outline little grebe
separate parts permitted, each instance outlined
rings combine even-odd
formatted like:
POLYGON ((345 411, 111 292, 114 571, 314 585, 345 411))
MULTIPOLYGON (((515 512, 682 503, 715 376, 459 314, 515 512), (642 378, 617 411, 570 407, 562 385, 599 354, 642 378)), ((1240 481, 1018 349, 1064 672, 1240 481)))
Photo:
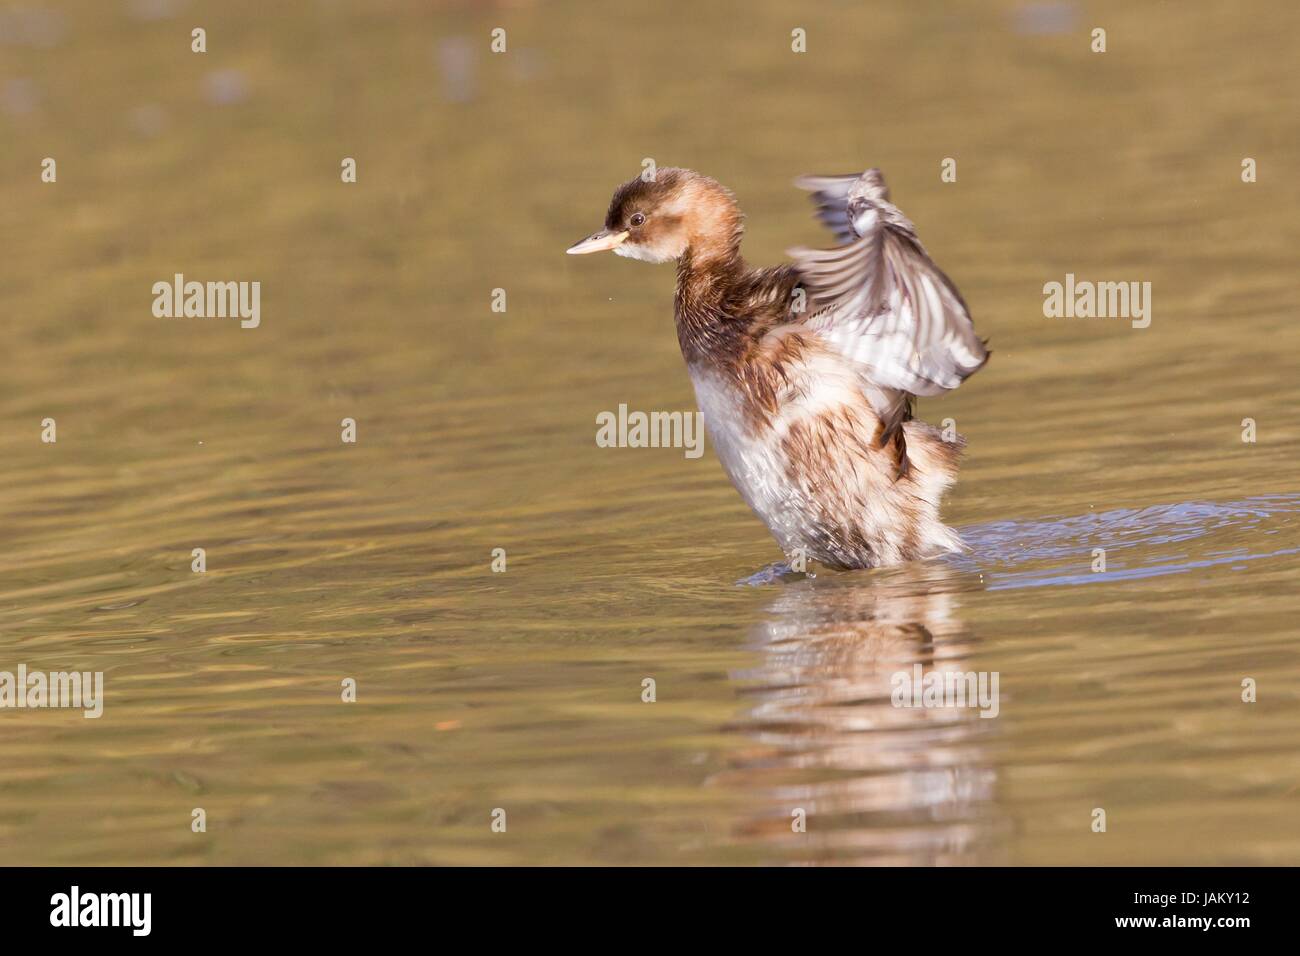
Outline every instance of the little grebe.
POLYGON ((989 354, 956 287, 930 259, 909 220, 892 204, 881 172, 802 178, 797 184, 811 191, 819 218, 832 230, 839 245, 831 250, 791 249, 794 264, 761 269, 749 268, 739 254, 744 218, 731 192, 712 179, 686 169, 660 168, 652 180, 635 178, 616 189, 602 230, 568 248, 570 255, 604 251, 652 262, 678 261, 675 315, 678 338, 710 438, 731 481, 787 554, 840 569, 877 567, 962 549, 961 540, 939 517, 940 496, 954 480, 963 439, 911 418, 913 398, 950 391, 986 363, 989 354))

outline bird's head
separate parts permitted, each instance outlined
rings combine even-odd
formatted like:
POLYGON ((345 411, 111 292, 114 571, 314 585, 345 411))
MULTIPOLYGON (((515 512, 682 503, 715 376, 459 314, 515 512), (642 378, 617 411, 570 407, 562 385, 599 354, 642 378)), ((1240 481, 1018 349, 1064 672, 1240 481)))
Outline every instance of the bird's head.
POLYGON ((622 256, 660 263, 679 259, 689 252, 693 259, 706 259, 737 254, 743 229, 742 216, 732 194, 716 181, 687 169, 658 168, 652 179, 635 178, 615 189, 602 229, 568 248, 567 253, 576 255, 610 250, 622 256))

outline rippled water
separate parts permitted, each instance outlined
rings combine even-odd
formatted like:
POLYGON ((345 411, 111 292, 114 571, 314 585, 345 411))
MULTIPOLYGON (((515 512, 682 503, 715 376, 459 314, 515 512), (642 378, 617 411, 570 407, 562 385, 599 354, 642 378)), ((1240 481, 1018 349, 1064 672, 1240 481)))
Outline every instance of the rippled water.
POLYGON ((1295 244, 1300 235, 1293 5, 835 5, 793 16, 779 4, 636 6, 615 17, 571 4, 440 8, 394 3, 306 3, 292 13, 253 5, 51 4, 34 20, 0 16, 2 390, 0 394, 0 668, 104 671, 105 712, 0 710, 0 863, 1300 863, 1300 596, 1300 511, 1295 244), (959 284, 994 352, 991 364, 950 397, 921 403, 925 419, 954 418, 970 447, 947 511, 970 553, 902 568, 733 586, 780 554, 707 453, 595 446, 600 411, 694 407, 670 322, 671 270, 562 251, 599 224, 609 192, 647 157, 702 169, 734 187, 749 217, 748 256, 777 262, 787 245, 821 241, 792 177, 879 164, 934 256, 959 284), (262 326, 152 317, 151 284, 174 275, 262 282, 262 326), (1043 318, 1041 286, 1065 276, 1153 282, 1153 324, 1043 318), (928 671, 999 673, 999 713, 893 706, 893 674, 928 671), (189 53, 190 19, 207 23, 209 53, 189 53), (1092 24, 1107 26, 1109 53, 1087 51, 1092 24), (788 53, 791 25, 808 30, 809 53, 788 53), (488 31, 507 27, 509 52, 487 53, 488 31), (341 157, 358 158, 358 183, 339 183, 341 157), (958 182, 939 182, 939 159, 957 157, 958 182), (44 156, 58 158, 58 183, 39 182, 44 156), (1258 159, 1259 182, 1241 183, 1242 157, 1258 159), (342 418, 358 421, 357 444, 340 442, 342 418), (44 418, 57 420, 57 444, 39 441, 44 418), (207 811, 207 833, 190 832, 195 807, 207 811))

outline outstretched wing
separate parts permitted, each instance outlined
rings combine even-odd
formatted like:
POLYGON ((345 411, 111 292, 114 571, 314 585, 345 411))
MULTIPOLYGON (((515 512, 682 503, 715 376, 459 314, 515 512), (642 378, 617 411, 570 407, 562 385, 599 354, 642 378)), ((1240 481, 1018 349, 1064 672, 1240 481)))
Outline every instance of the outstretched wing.
POLYGON ((809 296, 806 326, 834 349, 861 366, 871 386, 929 397, 954 388, 986 362, 988 353, 984 342, 976 335, 967 306, 954 285, 927 255, 912 224, 890 201, 880 171, 872 170, 846 184, 847 177, 811 177, 800 182, 813 190, 823 221, 848 224, 848 242, 830 250, 795 249, 790 252, 809 296))

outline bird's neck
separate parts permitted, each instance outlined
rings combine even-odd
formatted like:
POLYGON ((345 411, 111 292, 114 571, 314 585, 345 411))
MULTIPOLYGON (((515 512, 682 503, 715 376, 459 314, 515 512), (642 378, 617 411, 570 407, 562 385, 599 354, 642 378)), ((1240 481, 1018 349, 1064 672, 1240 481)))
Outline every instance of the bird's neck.
POLYGON ((680 347, 688 365, 714 359, 731 345, 741 322, 731 314, 728 304, 746 271, 746 266, 736 246, 703 248, 688 248, 678 261, 675 301, 675 318, 680 347))

